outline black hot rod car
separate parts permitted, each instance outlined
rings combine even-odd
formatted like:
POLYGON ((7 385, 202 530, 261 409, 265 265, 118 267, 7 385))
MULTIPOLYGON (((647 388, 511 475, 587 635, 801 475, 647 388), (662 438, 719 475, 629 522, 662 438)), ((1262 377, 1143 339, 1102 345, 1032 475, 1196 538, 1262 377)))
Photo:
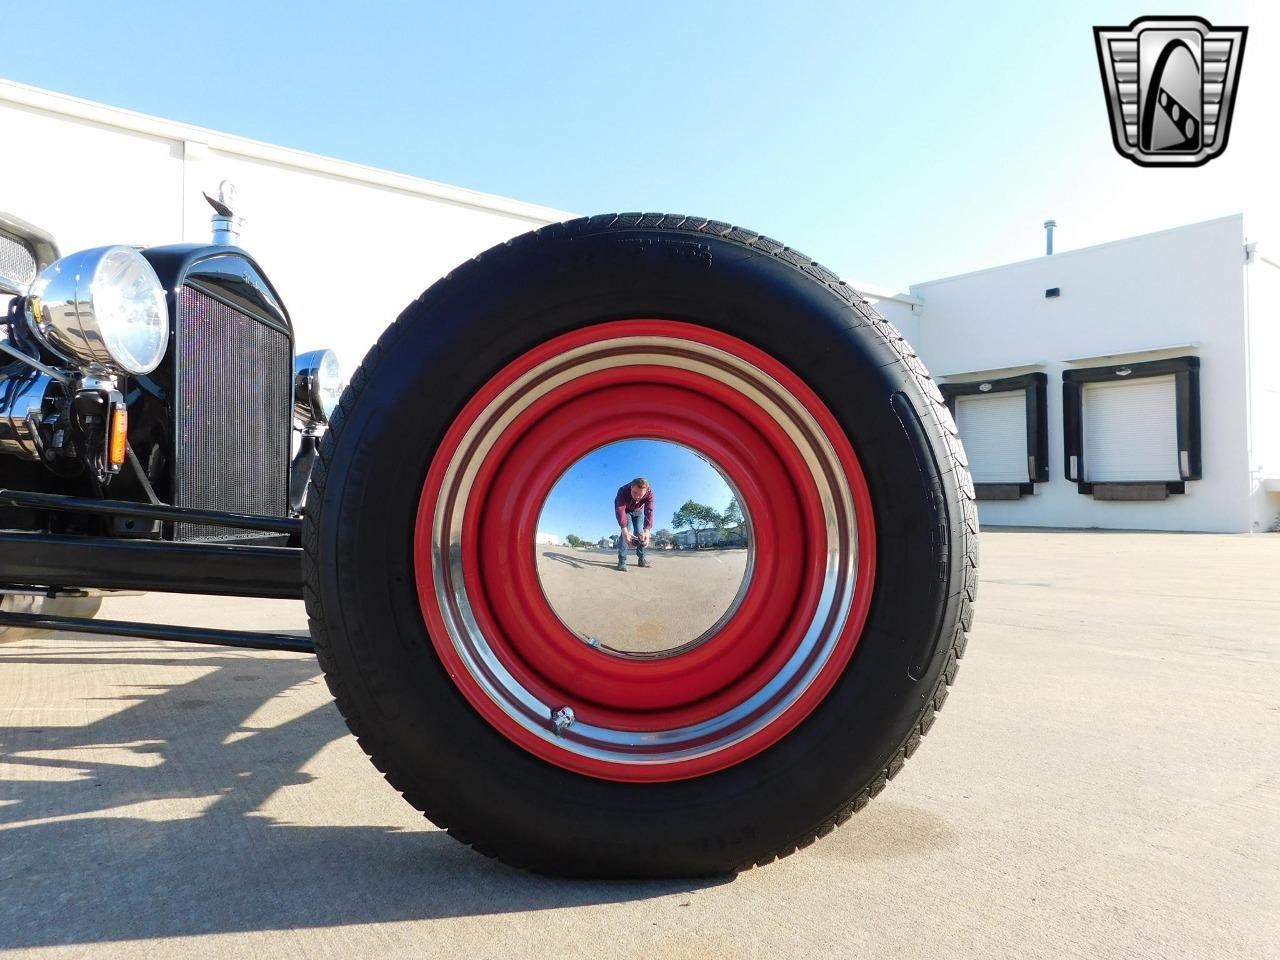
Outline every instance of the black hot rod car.
POLYGON ((463 842, 510 863, 559 874, 633 877, 720 874, 764 863, 823 837, 885 787, 933 724, 964 648, 976 587, 976 509, 963 451, 943 398, 904 339, 837 275, 770 238, 720 221, 658 214, 603 215, 548 226, 486 251, 437 282, 390 324, 344 388, 332 353, 295 354, 291 317, 263 269, 231 241, 234 213, 216 204, 214 244, 99 248, 61 257, 50 235, 0 214, 0 289, 12 298, 0 329, 0 631, 46 629, 316 652, 342 715, 376 765, 407 800, 463 842), (558 479, 594 450, 636 438, 670 443, 714 465, 734 492, 751 539, 741 586, 723 615, 689 643, 629 654, 571 627, 541 586, 534 546, 540 510, 558 479), (99 596, 121 590, 305 599, 312 638, 93 619, 99 596))

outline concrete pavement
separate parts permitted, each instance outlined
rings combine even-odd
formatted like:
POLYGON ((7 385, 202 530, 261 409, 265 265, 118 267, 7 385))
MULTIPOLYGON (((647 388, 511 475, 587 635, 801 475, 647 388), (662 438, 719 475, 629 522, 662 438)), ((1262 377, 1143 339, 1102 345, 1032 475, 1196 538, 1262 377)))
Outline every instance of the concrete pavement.
MULTIPOLYGON (((772 957, 1267 958, 1280 950, 1280 536, 987 532, 982 535, 982 576, 974 635, 950 700, 918 753, 881 796, 834 834, 791 858, 722 883, 584 883, 535 877, 490 863, 432 828, 381 779, 346 732, 311 657, 67 635, 0 644, 0 950, 31 957, 555 957, 772 957)), ((108 601, 102 616, 303 630, 299 604, 151 596, 108 601)))
POLYGON ((536 564, 544 592, 561 620, 582 637, 598 638, 604 646, 626 653, 643 654, 673 649, 694 640, 713 627, 730 608, 741 589, 749 554, 745 548, 693 551, 649 550, 649 568, 640 568, 634 550, 630 551, 625 572, 616 570, 617 552, 597 548, 541 547, 536 564))

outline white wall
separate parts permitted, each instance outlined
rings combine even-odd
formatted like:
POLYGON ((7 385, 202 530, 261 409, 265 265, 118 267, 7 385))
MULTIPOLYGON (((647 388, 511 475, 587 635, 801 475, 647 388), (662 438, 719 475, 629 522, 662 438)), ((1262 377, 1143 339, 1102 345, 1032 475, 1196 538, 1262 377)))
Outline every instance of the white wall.
POLYGON ((898 297, 879 297, 869 293, 864 293, 872 307, 882 316, 889 320, 914 348, 919 349, 921 305, 912 298, 898 297))
POLYGON ((1245 270, 1250 364, 1251 483, 1250 489, 1255 529, 1268 530, 1280 517, 1280 258, 1280 253, 1264 247, 1256 250, 1245 270))
POLYGON ((915 346, 918 339, 920 315, 923 306, 921 301, 907 293, 860 280, 845 280, 848 284, 861 294, 877 312, 891 322, 910 344, 915 346))
POLYGON ((241 243, 274 282, 294 320, 299 350, 330 347, 338 353, 348 376, 383 329, 429 285, 460 262, 503 240, 572 214, 255 142, 0 81, 0 126, 10 147, 0 153, 1 207, 53 233, 63 252, 111 243, 149 245, 208 241, 210 210, 200 191, 216 196, 219 182, 227 178, 237 184, 240 210, 246 218, 241 243))
POLYGON ((913 286, 910 293, 924 301, 916 347, 934 376, 975 372, 991 377, 1038 369, 1046 372, 1050 482, 1036 485, 1036 494, 1016 501, 979 503, 980 520, 986 524, 1244 532, 1253 528, 1250 492, 1244 286, 1243 216, 1234 216, 913 286), (1187 493, 1152 502, 1103 502, 1078 493, 1076 485, 1064 479, 1061 372, 1068 368, 1138 362, 1190 354, 1200 356, 1203 480, 1187 482, 1187 493), (1060 287, 1060 298, 1045 299, 1046 288, 1060 287), (1113 357, 1074 363, 1067 360, 1105 355, 1113 357))

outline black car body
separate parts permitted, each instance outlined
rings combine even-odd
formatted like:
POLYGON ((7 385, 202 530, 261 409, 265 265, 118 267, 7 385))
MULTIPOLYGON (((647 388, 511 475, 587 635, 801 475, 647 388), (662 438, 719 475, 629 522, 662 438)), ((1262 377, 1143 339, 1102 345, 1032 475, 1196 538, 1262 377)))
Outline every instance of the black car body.
MULTIPOLYGON (((0 597, 93 595, 104 589, 190 589, 219 566, 235 563, 228 554, 185 565, 175 554, 147 552, 146 545, 191 545, 197 558, 216 548, 294 547, 309 472, 330 406, 341 386, 332 354, 322 350, 297 357, 291 316, 264 271, 247 252, 228 242, 111 249, 140 276, 148 272, 131 258, 140 255, 162 290, 168 338, 155 369, 134 373, 111 361, 104 336, 73 316, 68 336, 44 335, 41 322, 63 305, 42 303, 37 291, 52 290, 48 275, 74 272, 97 259, 60 258, 51 236, 19 219, 0 213, 0 292, 12 296, 0 325, 0 536, 6 543, 0 569, 0 597), (320 384, 321 366, 337 383, 320 384), (127 554, 124 541, 139 541, 127 554), (249 526, 233 525, 241 515, 249 526)), ((215 240, 232 241, 234 218, 225 207, 214 217, 215 240)), ((86 280, 77 274, 78 288, 63 276, 61 289, 85 289, 86 280)))

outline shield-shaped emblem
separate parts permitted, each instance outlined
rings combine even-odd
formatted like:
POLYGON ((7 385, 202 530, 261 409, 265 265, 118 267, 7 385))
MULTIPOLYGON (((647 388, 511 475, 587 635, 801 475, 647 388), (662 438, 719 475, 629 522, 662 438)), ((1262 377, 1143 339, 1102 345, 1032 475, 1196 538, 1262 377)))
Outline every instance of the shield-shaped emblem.
POLYGON ((1224 151, 1227 144, 1247 27, 1215 27, 1199 17, 1143 17, 1124 27, 1094 27, 1099 63, 1111 121, 1114 146, 1120 154, 1143 166, 1200 166, 1224 151))

